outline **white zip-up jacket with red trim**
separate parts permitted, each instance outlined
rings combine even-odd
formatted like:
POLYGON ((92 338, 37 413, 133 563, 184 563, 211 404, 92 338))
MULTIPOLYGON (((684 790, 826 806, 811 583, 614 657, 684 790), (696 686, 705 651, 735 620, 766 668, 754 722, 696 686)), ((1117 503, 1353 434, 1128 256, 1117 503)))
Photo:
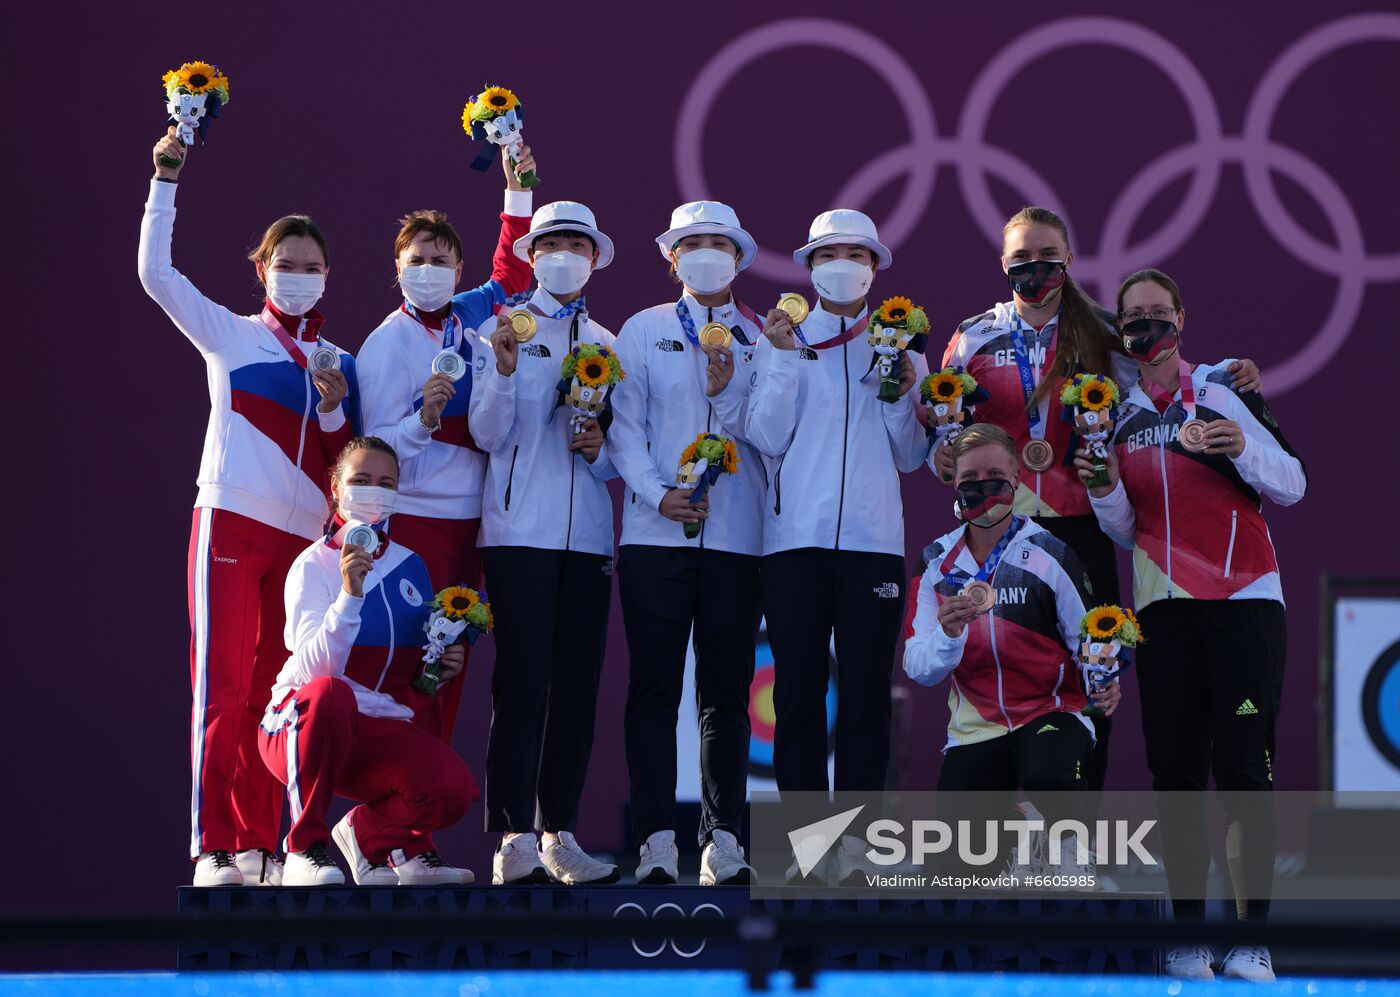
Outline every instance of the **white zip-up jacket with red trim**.
MULTIPOLYGON (((893 404, 878 400, 879 372, 870 371, 873 350, 864 331, 844 344, 818 350, 798 341, 796 350, 776 349, 765 337, 756 350, 746 431, 749 441, 774 461, 765 502, 764 555, 803 547, 885 553, 903 556, 905 544, 899 473, 916 471, 925 461, 929 448, 926 433, 914 410, 917 386, 893 404)), ((821 344, 841 335, 843 319, 827 312, 818 302, 800 328, 809 344, 821 344)), ((928 373, 925 356, 910 352, 919 380, 928 373)), ((846 328, 862 320, 864 313, 844 320, 846 328)))
POLYGON ((1179 442, 1179 430, 1188 417, 1178 389, 1170 406, 1160 414, 1139 380, 1128 393, 1113 439, 1122 479, 1106 497, 1090 499, 1102 529, 1119 545, 1134 551, 1134 597, 1138 611, 1163 598, 1227 599, 1263 599, 1283 602, 1277 559, 1261 507, 1261 495, 1285 507, 1303 498, 1307 483, 1305 467, 1283 437, 1259 394, 1239 395, 1230 387, 1229 359, 1214 365, 1198 365, 1192 373, 1197 418, 1207 422, 1224 418, 1238 422, 1245 434, 1245 447, 1239 458, 1188 452, 1179 442))
POLYGON ((727 386, 713 397, 706 396, 707 355, 688 340, 673 301, 639 312, 626 322, 617 338, 617 352, 627 378, 613 405, 614 421, 608 438, 612 459, 627 486, 624 496, 621 544, 705 548, 747 555, 762 554, 763 498, 768 484, 763 456, 746 441, 745 428, 753 360, 761 330, 730 302, 720 308, 707 309, 688 292, 682 296, 697 331, 712 320, 741 331, 748 344, 734 337, 730 348, 735 369, 727 386), (681 524, 661 516, 658 506, 668 489, 675 487, 680 455, 699 435, 710 431, 734 439, 741 457, 737 474, 721 476, 708 492, 709 514, 695 539, 686 538, 681 524))
MULTIPOLYGON (((328 512, 329 469, 355 429, 359 397, 353 356, 337 348, 350 391, 342 405, 326 415, 316 411, 321 398, 307 370, 296 363, 260 315, 239 315, 207 298, 171 264, 176 184, 152 180, 141 228, 139 274, 143 287, 182 333, 197 347, 205 360, 211 409, 198 478, 196 507, 226 510, 309 540, 322 535, 328 512)), ((317 340, 295 337, 304 356, 317 348, 317 340)))
MULTIPOLYGON (((396 511, 407 515, 454 520, 479 518, 487 458, 476 449, 467 424, 472 379, 469 375, 456 382, 456 394, 442 410, 438 428, 430 434, 419 417, 423 385, 431 373, 433 359, 443 348, 445 336, 441 321, 422 321, 406 303, 384 319, 360 348, 357 364, 365 431, 388 441, 399 457, 401 473, 396 511)), ((529 230, 531 192, 506 191, 502 223, 489 281, 455 295, 450 303, 455 346, 473 369, 492 361, 492 350, 478 340, 476 328, 491 317, 508 296, 528 288, 531 277, 529 265, 514 254, 513 242, 529 230)))
MULTIPOLYGON (((1000 737, 1046 713, 1060 711, 1076 714, 1093 735, 1092 724, 1079 712, 1088 704, 1077 657, 1079 625, 1085 614, 1088 588, 1085 568, 1072 550, 1034 521, 1027 520, 1007 547, 990 580, 997 597, 993 608, 968 624, 958 638, 949 637, 937 620, 939 605, 961 589, 943 578, 942 564, 963 535, 964 526, 934 541, 923 552, 925 567, 913 586, 917 594, 903 660, 904 671, 916 682, 930 687, 951 676, 947 748, 1000 737)), ((952 566, 972 577, 981 567, 964 544, 952 566)))
MULTIPOLYGON (((618 476, 606 441, 592 464, 570 449, 572 408, 558 404, 562 361, 574 346, 584 343, 613 347, 615 336, 583 313, 572 318, 552 319, 561 306, 551 294, 538 287, 529 301, 538 308, 536 336, 520 346, 516 369, 510 377, 499 374, 494 358, 475 367, 468 422, 477 446, 489 455, 483 499, 479 547, 515 546, 574 551, 611 556, 614 550, 613 503, 605 482, 618 476)), ((478 331, 488 337, 495 330, 495 319, 484 322, 478 331)), ((627 391, 629 381, 621 381, 611 391, 627 391)))

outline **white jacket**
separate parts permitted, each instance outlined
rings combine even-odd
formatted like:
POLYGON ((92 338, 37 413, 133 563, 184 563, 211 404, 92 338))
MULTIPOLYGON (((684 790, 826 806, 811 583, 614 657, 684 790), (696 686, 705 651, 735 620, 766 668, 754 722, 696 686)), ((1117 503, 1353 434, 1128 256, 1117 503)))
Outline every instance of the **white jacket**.
MULTIPOLYGON (((775 460, 765 503, 764 554, 809 547, 895 554, 903 557, 905 544, 899 474, 920 468, 929 452, 926 434, 914 411, 915 387, 893 404, 878 400, 878 370, 865 377, 874 352, 864 331, 846 343, 817 351, 799 342, 796 350, 779 350, 765 340, 756 350, 746 436, 760 450, 775 460)), ((816 305, 800 329, 810 345, 824 343, 840 336, 843 319, 816 305)), ((923 355, 911 353, 919 379, 928 372, 923 355)), ((844 320, 848 328, 865 316, 844 320)))
MULTIPOLYGON (((593 464, 567 448, 572 434, 570 406, 558 404, 562 362, 573 346, 583 343, 613 346, 614 335, 588 318, 586 311, 572 318, 557 320, 537 315, 538 332, 520 347, 516 371, 509 377, 500 375, 493 358, 473 369, 474 382, 469 411, 469 427, 478 447, 489 455, 483 500, 480 547, 517 546, 613 555, 613 505, 605 482, 618 476, 605 442, 593 464)), ((529 301, 548 317, 562 307, 549 293, 538 287, 529 301)), ((495 318, 483 323, 478 331, 489 338, 495 327, 495 318)), ((626 381, 612 387, 615 393, 627 390, 626 381)))
POLYGON ((741 330, 749 345, 733 339, 731 349, 735 371, 727 386, 713 398, 706 395, 707 355, 688 340, 674 301, 638 312, 625 323, 617 339, 617 353, 628 378, 614 400, 614 422, 609 435, 609 448, 618 472, 626 482, 620 545, 687 546, 751 555, 762 553, 762 502, 768 485, 764 459, 746 440, 745 429, 754 355, 761 330, 730 303, 713 310, 700 305, 688 291, 681 297, 697 331, 712 320, 741 330), (736 440, 740 458, 738 474, 721 476, 707 494, 711 512, 695 539, 685 538, 682 524, 663 517, 657 508, 668 489, 675 487, 680 455, 699 435, 710 431, 736 440))
MULTIPOLYGON (((345 402, 329 414, 316 411, 320 398, 307 370, 297 364, 259 314, 241 316, 207 298, 172 265, 171 250, 177 184, 152 180, 141 228, 138 267, 143 288, 204 357, 211 408, 198 477, 196 507, 222 509, 308 539, 322 535, 327 513, 328 469, 351 433, 349 414, 358 402, 354 358, 338 349, 350 389, 345 402)), ((317 340, 298 338, 296 345, 305 356, 317 347, 317 340)), ((140 346, 158 356, 161 345, 140 346)))

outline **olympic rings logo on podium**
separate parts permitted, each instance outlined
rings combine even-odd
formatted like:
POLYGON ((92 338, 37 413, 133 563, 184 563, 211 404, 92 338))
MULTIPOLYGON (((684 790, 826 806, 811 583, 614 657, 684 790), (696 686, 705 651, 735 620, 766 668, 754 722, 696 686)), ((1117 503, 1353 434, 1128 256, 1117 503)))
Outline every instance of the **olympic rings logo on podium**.
MULTIPOLYGON (((628 916, 639 916, 643 919, 683 919, 704 916, 716 916, 723 919, 726 914, 713 903, 701 903, 687 915, 684 909, 674 902, 662 902, 650 913, 638 903, 629 901, 618 906, 613 913, 614 919, 622 916, 624 911, 630 912, 628 916)), ((673 938, 663 938, 655 949, 643 949, 635 937, 630 940, 634 951, 643 958, 658 958, 669 947, 674 954, 685 959, 695 958, 703 952, 707 944, 707 939, 701 939, 693 950, 682 949, 673 938)))
MULTIPOLYGON (((1302 73, 1320 58, 1350 45, 1381 40, 1400 41, 1400 14, 1368 13, 1340 18, 1312 29, 1284 50, 1264 74, 1249 101, 1240 134, 1225 134, 1209 84, 1185 53, 1165 37, 1134 22, 1110 17, 1071 17, 1049 22, 1011 41, 986 64, 971 87, 954 135, 940 136, 931 100, 907 60, 884 40, 851 24, 823 18, 795 18, 773 22, 738 36, 710 59, 693 81, 678 116, 673 149, 678 188, 685 200, 711 197, 702 163, 703 131, 721 89, 744 66, 777 50, 807 46, 834 49, 861 61, 890 87, 911 131, 909 141, 870 160, 841 186, 829 206, 859 208, 886 184, 902 175, 907 181, 889 217, 879 223, 883 240, 895 249, 907 239, 927 212, 939 166, 953 166, 963 201, 979 229, 999 248, 1004 216, 992 197, 987 175, 997 176, 1029 202, 1052 207, 1069 221, 1073 211, 1025 159, 985 141, 986 126, 996 102, 1013 78, 1035 59, 1067 47, 1094 44, 1123 48, 1152 63, 1170 79, 1187 105, 1196 139, 1169 150, 1141 170, 1112 201, 1093 254, 1076 253, 1075 274, 1102 297, 1112 293, 1128 272, 1167 260, 1193 237, 1215 201, 1224 165, 1240 164, 1249 200, 1265 228, 1284 250, 1307 267, 1337 279, 1335 295, 1325 320, 1304 347, 1264 374, 1271 397, 1293 389, 1338 353, 1359 316, 1367 283, 1400 281, 1400 252, 1368 255, 1357 215, 1339 184, 1310 158, 1271 139, 1270 133, 1280 102, 1302 73), (1274 172, 1288 177, 1314 200, 1329 225, 1335 246, 1321 242, 1287 212, 1274 184, 1274 172), (1176 211, 1159 230, 1134 243, 1129 241, 1139 216, 1167 186, 1189 173, 1190 182, 1176 211)), ((787 254, 760 247, 752 269, 773 281, 790 282, 806 275, 787 254)))

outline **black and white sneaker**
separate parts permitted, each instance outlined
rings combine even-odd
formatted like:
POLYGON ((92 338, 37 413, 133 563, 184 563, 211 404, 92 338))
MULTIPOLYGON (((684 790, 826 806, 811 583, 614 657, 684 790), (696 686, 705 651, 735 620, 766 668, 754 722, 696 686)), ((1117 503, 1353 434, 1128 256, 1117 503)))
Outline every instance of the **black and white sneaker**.
POLYGON ((343 885, 345 881, 343 873, 328 853, 326 842, 317 842, 305 850, 298 852, 289 852, 285 865, 282 882, 282 886, 322 886, 343 885))
POLYGON ((231 850, 218 849, 201 854, 196 863, 193 885, 197 887, 240 886, 245 881, 231 850))
POLYGON ((235 862, 242 875, 243 886, 274 887, 281 885, 284 868, 283 862, 269 849, 250 849, 237 852, 235 862))

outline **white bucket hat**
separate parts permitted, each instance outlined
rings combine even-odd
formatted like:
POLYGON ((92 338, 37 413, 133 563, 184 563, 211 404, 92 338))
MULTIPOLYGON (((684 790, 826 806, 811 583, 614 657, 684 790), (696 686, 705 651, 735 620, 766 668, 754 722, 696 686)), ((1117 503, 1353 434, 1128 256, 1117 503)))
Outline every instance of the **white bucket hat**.
POLYGON ((892 255, 890 250, 880 242, 875 224, 865 213, 850 209, 834 209, 818 215, 811 224, 808 243, 793 253, 794 262, 806 266, 813 252, 819 247, 834 244, 856 244, 871 250, 878 258, 878 270, 890 267, 892 255))
POLYGON ((736 213, 729 205, 715 201, 694 201, 682 205, 673 210, 669 229, 657 238, 656 242, 663 257, 669 259, 673 247, 686 236, 698 234, 717 234, 733 240, 741 251, 736 270, 743 271, 755 258, 757 249, 756 243, 752 236, 741 227, 736 213))
POLYGON ((614 246, 611 240, 597 228, 594 213, 581 203, 570 201, 557 201, 542 206, 533 213, 529 232, 514 242, 513 249, 516 256, 528 262, 530 258, 530 248, 535 240, 545 234, 555 231, 576 231, 587 235, 594 241, 598 251, 598 260, 594 269, 601 269, 609 265, 614 257, 614 246))

